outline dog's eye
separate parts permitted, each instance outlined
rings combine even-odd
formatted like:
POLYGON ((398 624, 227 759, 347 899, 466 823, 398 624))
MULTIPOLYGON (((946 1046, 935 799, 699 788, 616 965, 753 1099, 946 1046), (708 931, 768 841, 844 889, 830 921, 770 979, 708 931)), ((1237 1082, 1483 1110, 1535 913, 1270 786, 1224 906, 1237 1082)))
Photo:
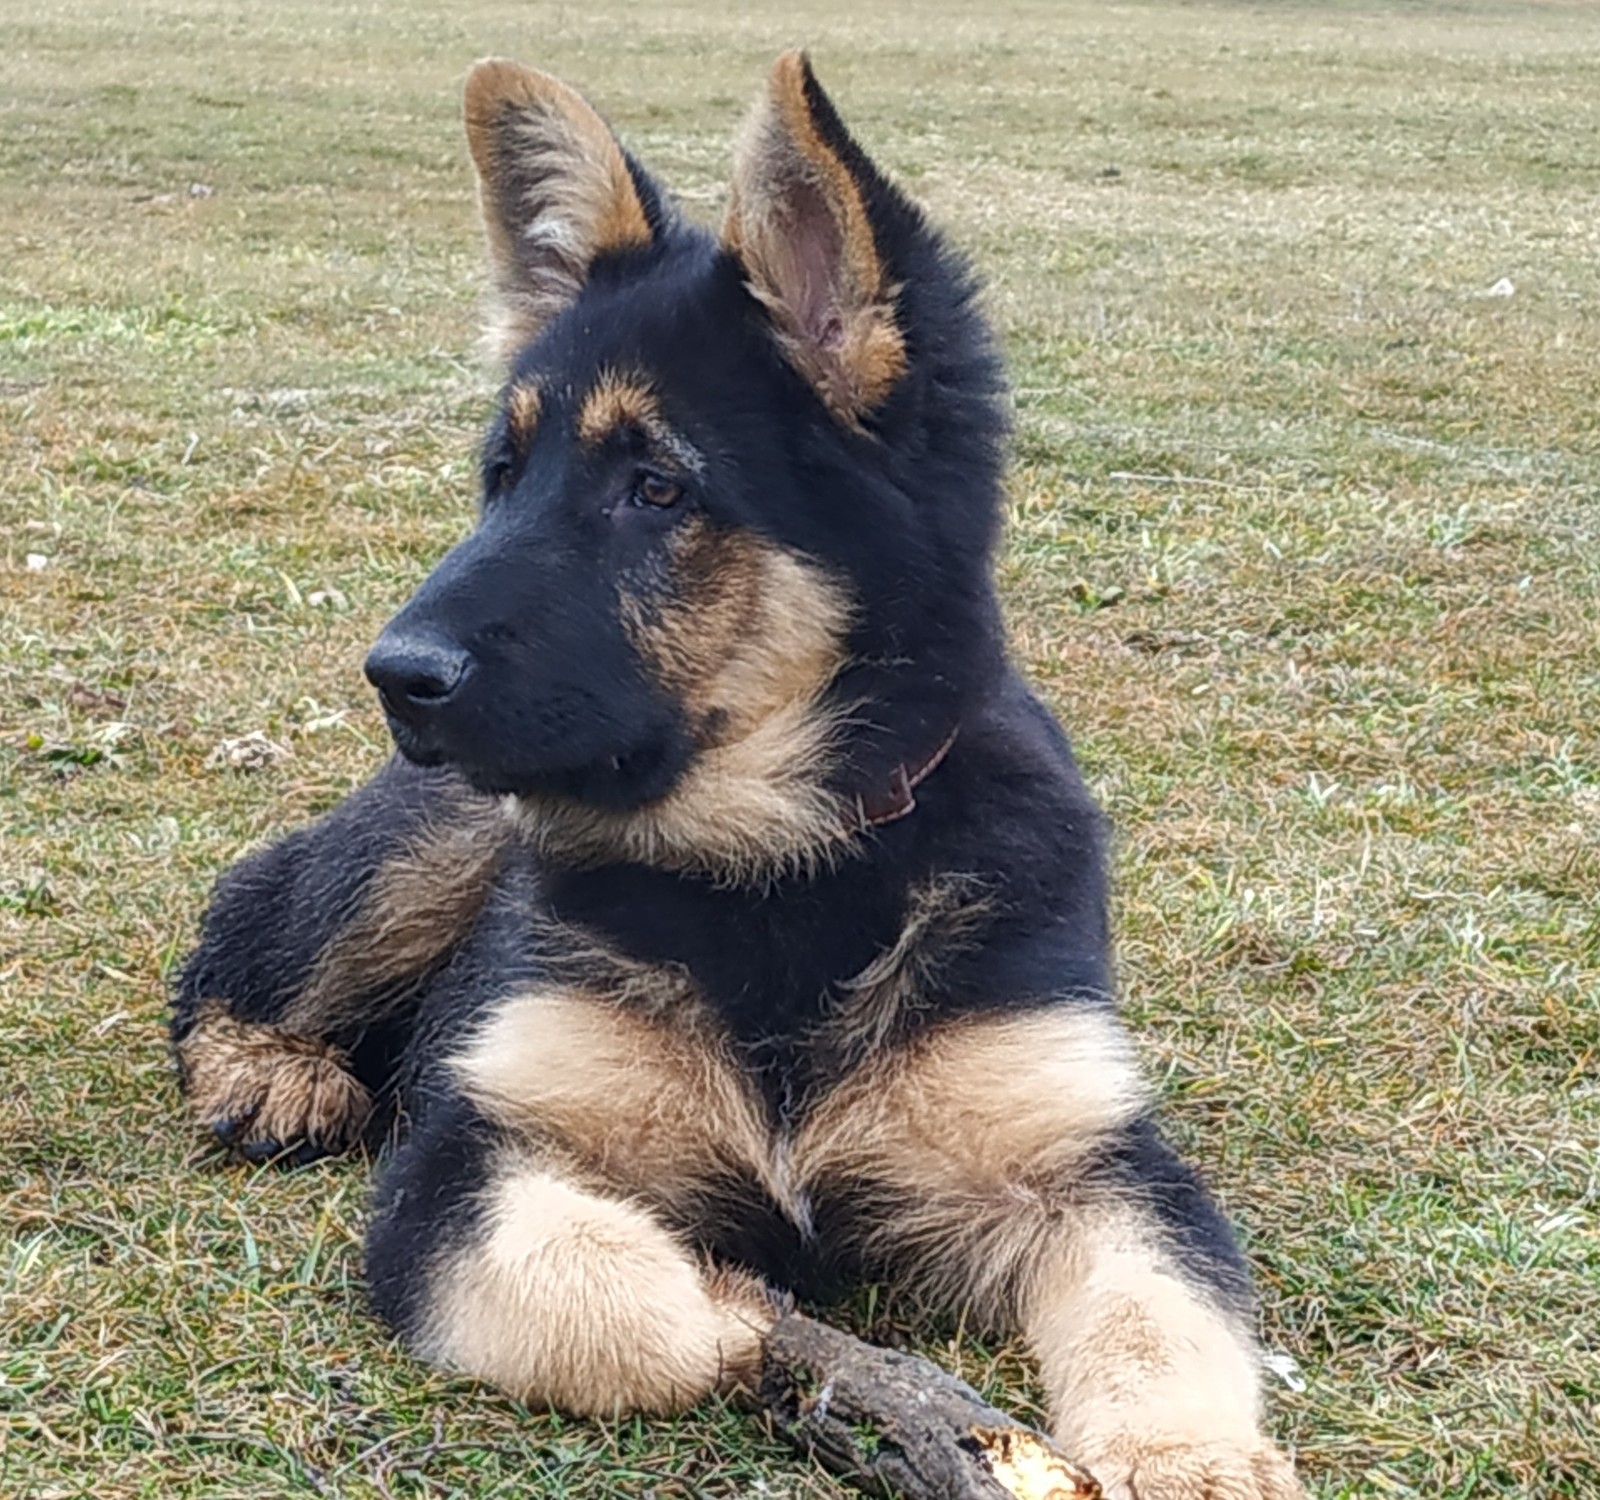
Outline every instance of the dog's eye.
POLYGON ((636 504, 665 509, 675 505, 683 496, 683 486, 677 482, 657 473, 643 471, 635 479, 631 499, 636 504))
POLYGON ((510 482, 515 465, 511 455, 502 453, 494 453, 485 457, 482 467, 482 482, 485 496, 492 499, 500 495, 510 482))

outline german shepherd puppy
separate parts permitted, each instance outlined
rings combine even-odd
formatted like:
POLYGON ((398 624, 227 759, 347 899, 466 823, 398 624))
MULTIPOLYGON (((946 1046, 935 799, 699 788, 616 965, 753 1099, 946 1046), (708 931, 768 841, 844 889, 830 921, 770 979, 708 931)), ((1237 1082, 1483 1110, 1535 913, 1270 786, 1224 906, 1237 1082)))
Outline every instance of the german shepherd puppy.
POLYGON ((1204 1188, 1163 1142, 1112 999, 1102 826, 1061 731, 1008 661, 992 580, 1006 423, 1001 370, 966 267, 854 141, 799 53, 780 58, 740 141, 721 235, 688 225, 585 101, 554 78, 494 59, 471 71, 464 109, 492 266, 494 343, 507 375, 484 451, 480 520, 383 632, 367 661, 400 753, 373 781, 311 827, 242 862, 221 879, 178 987, 173 1032, 184 1085, 199 1117, 247 1159, 304 1158, 390 1134, 365 1256, 375 1306, 419 1356, 574 1413, 667 1412, 753 1381, 779 1287, 807 1290, 840 1273, 892 1277, 939 1305, 1023 1334, 1043 1367, 1057 1438, 1117 1495, 1152 1500, 1297 1496, 1291 1467, 1262 1436, 1249 1280, 1238 1249, 1204 1188))

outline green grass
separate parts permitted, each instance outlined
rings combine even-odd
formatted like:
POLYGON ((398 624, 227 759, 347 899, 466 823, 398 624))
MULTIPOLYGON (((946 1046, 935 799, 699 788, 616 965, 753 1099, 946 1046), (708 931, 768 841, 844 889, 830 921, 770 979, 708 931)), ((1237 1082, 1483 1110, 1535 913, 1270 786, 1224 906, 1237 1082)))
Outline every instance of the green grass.
MULTIPOLYGON (((1267 1343, 1298 1361, 1307 1389, 1274 1388, 1274 1424, 1321 1497, 1600 1494, 1600 387, 1600 14, 1589 4, 1000 4, 668 6, 85 0, 10 13, 0 63, 0 1112, 0 1494, 26 1496, 836 1495, 836 1489, 731 1410, 611 1427, 560 1421, 420 1368, 388 1345, 359 1295, 360 1164, 257 1174, 220 1166, 183 1119, 161 1038, 164 974, 190 938, 208 882, 231 858, 333 802, 377 764, 385 736, 358 667, 375 629, 471 515, 475 440, 492 381, 474 359, 479 249, 455 94, 473 56, 504 50, 585 86, 697 215, 716 212, 734 123, 779 48, 803 41, 861 135, 978 257, 1014 363, 1018 429, 1005 583, 1020 655, 1063 715, 1119 831, 1117 905, 1123 985, 1179 1139, 1210 1173, 1260 1267, 1267 1343), (260 730, 294 754, 254 774, 207 765, 216 744, 260 730)), ((1035 1397, 1015 1353, 943 1336, 883 1303, 856 1309, 860 1327, 903 1333, 1025 1413, 1035 1397)))

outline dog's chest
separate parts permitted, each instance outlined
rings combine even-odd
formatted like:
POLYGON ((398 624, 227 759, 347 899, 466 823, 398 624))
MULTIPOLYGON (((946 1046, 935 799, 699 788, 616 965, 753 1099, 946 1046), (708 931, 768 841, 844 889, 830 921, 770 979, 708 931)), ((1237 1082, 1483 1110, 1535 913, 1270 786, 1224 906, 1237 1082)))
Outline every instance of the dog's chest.
POLYGON ((809 1188, 795 1148, 804 1126, 795 1094, 775 1106, 759 1069, 751 1067, 683 975, 626 965, 609 988, 560 981, 535 984, 501 1001, 452 1063, 457 1083, 478 1107, 505 1129, 617 1190, 687 1212, 696 1203, 757 1189, 802 1232, 811 1226, 809 1188))
POLYGON ((556 907, 540 933, 541 975, 496 1004, 452 1063, 459 1086, 489 1117, 612 1187, 695 1218, 706 1203, 766 1205, 804 1239, 813 1233, 818 1162, 832 1156, 823 1135, 844 1123, 826 1106, 853 1074, 897 1044, 900 1015, 924 1009, 929 927, 922 907, 913 925, 900 913, 877 934, 856 932, 847 944, 804 929, 795 937, 774 925, 679 928, 670 947, 666 930, 631 928, 626 949, 615 932, 575 920, 571 901, 556 907))
POLYGON ((641 867, 574 873, 547 886, 550 907, 560 926, 590 934, 596 943, 634 963, 685 976, 693 982, 694 998, 757 1072, 770 1076, 764 1087, 777 1106, 785 1089, 792 1093, 799 1042, 822 1029, 846 985, 897 942, 905 921, 906 895, 862 863, 821 882, 753 891, 722 890, 641 867))

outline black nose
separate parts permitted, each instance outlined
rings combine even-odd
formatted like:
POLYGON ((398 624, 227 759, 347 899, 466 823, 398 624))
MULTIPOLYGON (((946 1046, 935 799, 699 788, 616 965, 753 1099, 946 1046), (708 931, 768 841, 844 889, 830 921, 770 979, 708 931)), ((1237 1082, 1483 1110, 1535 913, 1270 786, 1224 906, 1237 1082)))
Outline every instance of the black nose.
POLYGON ((366 676, 378 690, 388 712, 407 720, 445 706, 462 686, 473 663, 469 653, 442 636, 412 629, 397 631, 391 628, 383 633, 367 657, 364 668, 366 676))

